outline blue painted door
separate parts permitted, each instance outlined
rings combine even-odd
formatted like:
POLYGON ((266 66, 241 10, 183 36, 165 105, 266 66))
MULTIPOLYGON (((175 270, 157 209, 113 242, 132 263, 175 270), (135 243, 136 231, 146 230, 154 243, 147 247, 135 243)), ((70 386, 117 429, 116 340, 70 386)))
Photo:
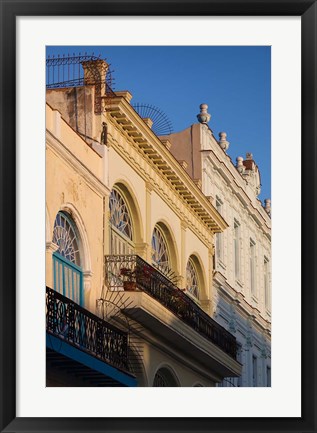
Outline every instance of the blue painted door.
POLYGON ((83 276, 81 268, 75 264, 66 259, 56 251, 53 255, 53 265, 54 285, 54 289, 58 292, 82 306, 84 302, 83 295, 83 276))

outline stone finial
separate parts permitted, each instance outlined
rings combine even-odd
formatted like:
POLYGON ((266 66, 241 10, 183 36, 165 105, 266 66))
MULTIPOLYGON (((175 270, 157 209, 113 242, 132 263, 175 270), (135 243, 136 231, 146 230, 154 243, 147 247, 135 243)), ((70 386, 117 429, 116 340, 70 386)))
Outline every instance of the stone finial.
POLYGON ((269 199, 265 199, 264 201, 265 205, 264 208, 266 212, 270 215, 271 215, 271 200, 269 199))
POLYGON ((200 107, 200 112, 197 116, 198 121, 203 124, 207 124, 210 121, 211 115, 207 112, 208 106, 207 104, 201 104, 200 107))
POLYGON ((243 174, 245 170, 245 167, 243 163, 243 158, 240 156, 236 158, 237 163, 236 166, 237 169, 240 174, 243 174))
POLYGON ((230 144, 227 140, 227 136, 226 132, 220 132, 219 135, 220 140, 218 142, 221 148, 226 152, 229 147, 229 143, 230 144))
POLYGON ((251 153, 246 153, 246 159, 249 160, 253 160, 253 154, 251 153))

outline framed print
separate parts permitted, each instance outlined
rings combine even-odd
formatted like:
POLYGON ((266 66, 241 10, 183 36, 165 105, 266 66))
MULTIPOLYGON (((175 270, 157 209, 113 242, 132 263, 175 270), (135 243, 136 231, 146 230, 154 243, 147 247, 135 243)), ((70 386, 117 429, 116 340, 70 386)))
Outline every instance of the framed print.
POLYGON ((294 1, 279 2, 169 2, 76 2, 1 2, 2 185, 1 238, 1 431, 140 431, 315 432, 316 366, 315 219, 316 149, 316 2, 294 1))

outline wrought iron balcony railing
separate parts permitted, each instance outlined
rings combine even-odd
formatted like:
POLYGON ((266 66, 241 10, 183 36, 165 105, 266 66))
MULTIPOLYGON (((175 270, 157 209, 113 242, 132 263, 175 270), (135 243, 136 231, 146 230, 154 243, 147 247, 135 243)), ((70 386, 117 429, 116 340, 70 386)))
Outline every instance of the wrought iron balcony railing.
POLYGON ((215 321, 196 304, 189 296, 176 286, 164 275, 137 255, 110 255, 105 257, 106 279, 110 290, 133 290, 137 289, 147 293, 158 301, 196 331, 203 336, 219 347, 236 360, 237 348, 236 338, 215 321))
POLYGON ((47 332, 57 337, 99 359, 115 367, 127 372, 128 370, 128 338, 126 333, 113 326, 86 310, 71 300, 57 292, 47 287, 46 290, 46 328, 47 332))

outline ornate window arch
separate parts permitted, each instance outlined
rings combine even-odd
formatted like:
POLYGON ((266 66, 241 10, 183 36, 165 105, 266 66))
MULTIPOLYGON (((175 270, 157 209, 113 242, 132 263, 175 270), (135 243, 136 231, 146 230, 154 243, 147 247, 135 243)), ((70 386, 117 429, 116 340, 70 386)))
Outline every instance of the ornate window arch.
POLYGON ((192 256, 191 255, 188 260, 186 268, 186 288, 187 292, 196 298, 199 299, 200 293, 200 285, 198 272, 197 267, 194 260, 192 256))
POLYGON ((133 237, 132 222, 130 215, 130 212, 124 199, 122 195, 118 190, 114 188, 111 192, 109 201, 110 211, 110 221, 113 226, 120 232, 129 239, 132 240, 133 237))
POLYGON ((53 256, 53 266, 54 288, 57 291, 77 303, 83 306, 83 279, 82 260, 80 252, 80 245, 81 243, 78 231, 75 224, 71 218, 70 215, 65 212, 59 211, 55 219, 52 242, 58 247, 53 256))
POLYGON ((201 301, 207 299, 208 299, 208 295, 206 291, 207 283, 205 276, 205 273, 203 265, 197 254, 191 254, 188 259, 186 267, 186 292, 197 300, 201 301))
POLYGON ((133 224, 130 210, 128 206, 127 201, 122 193, 118 188, 114 187, 110 194, 109 201, 111 236, 111 253, 116 254, 134 254, 134 247, 133 224))
POLYGON ((169 369, 171 368, 164 367, 160 367, 156 372, 153 382, 153 387, 179 387, 180 385, 178 380, 175 374, 169 369))
POLYGON ((163 231, 159 226, 160 225, 155 225, 152 236, 152 263, 157 267, 164 273, 169 273, 171 268, 170 254, 167 241, 163 231))
POLYGON ((53 243, 59 247, 56 252, 62 256, 67 260, 81 267, 81 262, 79 250, 79 238, 74 224, 70 218, 66 213, 62 212, 58 212, 54 223, 53 236, 53 243))

